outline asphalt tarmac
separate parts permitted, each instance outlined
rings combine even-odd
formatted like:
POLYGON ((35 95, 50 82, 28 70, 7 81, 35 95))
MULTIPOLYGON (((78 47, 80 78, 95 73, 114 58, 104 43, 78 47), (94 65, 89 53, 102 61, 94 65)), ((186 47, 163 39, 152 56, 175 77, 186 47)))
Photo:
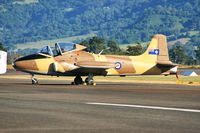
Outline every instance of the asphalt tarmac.
POLYGON ((67 133, 65 132, 74 133, 148 133, 200 133, 200 87, 198 86, 157 84, 129 83, 100 83, 96 86, 76 86, 70 85, 69 81, 63 81, 45 80, 39 81, 40 85, 32 85, 30 80, 16 79, 0 79, 0 133, 67 133))

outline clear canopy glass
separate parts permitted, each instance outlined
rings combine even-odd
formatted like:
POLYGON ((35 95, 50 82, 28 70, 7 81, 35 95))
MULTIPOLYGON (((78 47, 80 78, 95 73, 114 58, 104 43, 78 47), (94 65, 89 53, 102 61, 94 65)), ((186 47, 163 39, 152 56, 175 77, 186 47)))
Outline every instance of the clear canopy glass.
POLYGON ((62 42, 58 42, 60 43, 56 43, 59 45, 62 52, 62 53, 70 51, 75 49, 74 44, 72 43, 62 42))
POLYGON ((40 53, 52 56, 57 56, 62 54, 63 53, 71 51, 75 49, 75 44, 73 43, 63 42, 59 42, 55 44, 55 47, 46 46, 42 48, 42 49, 37 52, 40 53))

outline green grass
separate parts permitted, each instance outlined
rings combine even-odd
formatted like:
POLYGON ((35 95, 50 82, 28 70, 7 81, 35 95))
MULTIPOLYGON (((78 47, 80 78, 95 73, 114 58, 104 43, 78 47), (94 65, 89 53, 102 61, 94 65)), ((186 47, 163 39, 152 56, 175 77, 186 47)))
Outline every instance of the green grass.
MULTIPOLYGON (((98 76, 94 78, 96 79, 113 80, 130 81, 151 81, 162 82, 160 81, 175 82, 177 80, 175 75, 165 76, 161 75, 151 76, 153 75, 149 76, 144 76, 145 75, 141 76, 130 76, 124 77, 114 76, 102 77, 98 76)), ((179 76, 179 80, 182 81, 200 82, 200 76, 179 76)))
POLYGON ((52 46, 54 46, 56 42, 66 42, 64 41, 68 42, 72 42, 76 40, 83 39, 87 39, 85 38, 96 36, 96 34, 94 33, 89 34, 83 35, 70 37, 66 38, 62 38, 53 40, 45 40, 34 42, 30 42, 21 44, 17 44, 16 47, 17 51, 19 49, 34 48, 38 49, 42 48, 42 47, 47 45, 52 46))
POLYGON ((199 33, 199 31, 189 31, 190 36, 191 36, 195 35, 199 33))
MULTIPOLYGON (((141 75, 143 76, 139 75, 141 76, 128 76, 124 77, 114 76, 105 76, 107 77, 99 76, 94 76, 94 80, 97 82, 115 82, 130 82, 151 83, 176 83, 177 79, 175 75, 163 76, 165 75, 147 75, 149 76, 141 75)), ((200 76, 183 76, 179 75, 179 77, 178 81, 185 82, 199 82, 200 84, 200 76)), ((47 79, 64 80, 72 80, 73 82, 74 77, 52 77, 48 76, 49 78, 47 79)), ((38 78, 45 79, 46 79, 46 76, 38 76, 38 78)), ((87 78, 84 75, 83 79, 87 78)))
POLYGON ((200 70, 200 65, 181 65, 183 66, 179 66, 179 68, 199 68, 200 70))
MULTIPOLYGON (((119 47, 124 50, 128 49, 127 48, 127 46, 133 46, 137 45, 137 43, 134 43, 130 44, 120 44, 119 47)), ((143 45, 141 46, 144 48, 148 45, 149 45, 150 42, 143 42, 139 44, 143 45)))
POLYGON ((21 5, 34 3, 38 3, 40 1, 36 0, 25 0, 23 1, 14 1, 13 4, 21 4, 21 5))
MULTIPOLYGON (((176 84, 176 81, 183 82, 187 82, 183 84, 188 84, 188 82, 193 82, 198 84, 196 85, 200 85, 200 76, 179 76, 179 77, 178 81, 175 76, 176 75, 163 76, 165 75, 156 75, 146 76, 142 75, 144 76, 129 76, 125 77, 113 76, 109 76, 105 77, 101 76, 94 76, 94 80, 97 82, 116 82, 116 83, 120 82, 129 83, 133 82, 144 83, 151 83, 168 84, 176 84)), ((36 78, 41 79, 58 80, 62 80, 73 81, 74 79, 74 77, 72 76, 63 76, 59 77, 53 76, 54 77, 50 76, 35 75, 36 78)), ((0 78, 17 79, 29 79, 32 77, 29 75, 0 75, 0 78)), ((87 77, 85 76, 81 77, 84 79, 87 77)))
POLYGON ((74 8, 65 8, 64 11, 66 12, 70 12, 74 10, 74 8))
POLYGON ((179 39, 171 41, 168 42, 168 45, 173 45, 178 42, 182 42, 180 43, 185 44, 191 39, 189 38, 183 38, 179 39))

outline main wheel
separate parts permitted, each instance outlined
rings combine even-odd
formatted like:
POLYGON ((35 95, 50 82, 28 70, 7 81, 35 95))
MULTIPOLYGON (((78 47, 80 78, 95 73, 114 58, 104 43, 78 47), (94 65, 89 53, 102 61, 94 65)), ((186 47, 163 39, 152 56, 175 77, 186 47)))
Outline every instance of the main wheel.
POLYGON ((87 85, 93 85, 94 84, 94 80, 90 78, 91 79, 87 78, 86 77, 85 81, 87 85))
POLYGON ((75 85, 78 85, 83 83, 83 81, 81 77, 80 76, 76 76, 76 78, 74 80, 75 85))

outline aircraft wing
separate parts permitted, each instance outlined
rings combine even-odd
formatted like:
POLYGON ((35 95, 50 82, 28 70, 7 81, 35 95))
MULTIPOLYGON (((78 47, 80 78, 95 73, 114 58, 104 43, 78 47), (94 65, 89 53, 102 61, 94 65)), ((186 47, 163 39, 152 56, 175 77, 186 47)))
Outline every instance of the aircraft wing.
POLYGON ((105 69, 114 68, 116 65, 112 63, 108 62, 99 62, 93 61, 95 62, 91 62, 81 61, 83 62, 78 62, 76 65, 81 68, 86 68, 101 69, 105 69))
POLYGON ((106 69, 107 71, 107 69, 116 67, 117 66, 113 63, 109 62, 99 62, 93 61, 91 62, 84 61, 80 62, 77 62, 76 66, 80 67, 79 68, 74 70, 73 72, 83 74, 81 75, 86 75, 87 77, 88 73, 92 73, 94 75, 106 75, 107 73, 106 69))

